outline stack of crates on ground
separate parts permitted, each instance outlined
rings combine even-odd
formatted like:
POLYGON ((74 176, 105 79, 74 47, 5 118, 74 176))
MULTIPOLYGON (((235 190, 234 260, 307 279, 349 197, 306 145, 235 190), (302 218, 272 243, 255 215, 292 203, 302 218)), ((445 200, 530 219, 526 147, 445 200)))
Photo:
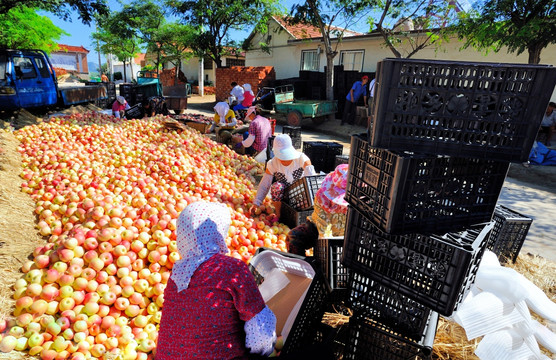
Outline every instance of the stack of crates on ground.
POLYGON ((307 217, 313 213, 314 198, 316 193, 320 187, 326 175, 312 175, 310 176, 305 176, 291 184, 288 188, 285 189, 284 196, 282 201, 280 221, 290 227, 293 228, 307 221, 307 217))
POLYGON ((343 145, 336 142, 311 141, 309 142, 303 142, 303 147, 302 152, 310 158, 311 163, 314 167, 316 172, 321 172, 328 173, 335 170, 336 155, 342 155, 343 149, 343 145))
MULTIPOLYGON (((450 316, 465 296, 472 284, 485 249, 503 247, 498 252, 515 259, 520 247, 489 239, 496 226, 492 218, 510 163, 526 161, 556 81, 556 68, 538 65, 473 63, 404 59, 386 59, 378 64, 373 112, 374 125, 368 134, 352 136, 349 173, 345 198, 349 205, 341 262, 349 271, 345 304, 353 310, 343 359, 430 359, 438 315, 450 316)), ((511 215, 504 213, 500 222, 510 222, 511 215)))
POLYGON ((284 134, 288 134, 292 140, 292 144, 295 149, 300 149, 302 144, 301 129, 301 127, 295 126, 286 126, 286 125, 282 127, 282 133, 284 134))

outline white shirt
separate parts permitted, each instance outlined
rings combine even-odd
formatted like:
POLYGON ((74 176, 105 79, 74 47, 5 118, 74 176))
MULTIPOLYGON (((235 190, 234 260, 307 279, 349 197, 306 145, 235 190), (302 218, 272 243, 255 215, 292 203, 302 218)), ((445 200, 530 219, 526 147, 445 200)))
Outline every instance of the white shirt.
POLYGON ((236 85, 231 91, 230 94, 236 98, 239 103, 240 103, 243 101, 244 97, 244 90, 240 85, 236 85))
POLYGON ((374 97, 375 83, 375 79, 372 79, 369 85, 369 97, 374 97))
POLYGON ((551 114, 550 115, 546 115, 546 111, 543 115, 543 118, 541 124, 541 126, 548 127, 555 125, 556 125, 556 110, 553 110, 551 114))

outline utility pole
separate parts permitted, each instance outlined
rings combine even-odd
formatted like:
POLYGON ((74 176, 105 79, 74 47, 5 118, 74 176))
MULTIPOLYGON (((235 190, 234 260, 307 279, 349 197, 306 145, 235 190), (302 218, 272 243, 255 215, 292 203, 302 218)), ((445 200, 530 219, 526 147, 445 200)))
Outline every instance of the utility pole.
MULTIPOLYGON (((99 70, 99 75, 102 82, 102 77, 103 73, 102 69, 101 58, 100 48, 98 38, 96 39, 97 47, 98 62, 99 70)), ((98 33, 98 23, 96 23, 96 30, 98 33)))

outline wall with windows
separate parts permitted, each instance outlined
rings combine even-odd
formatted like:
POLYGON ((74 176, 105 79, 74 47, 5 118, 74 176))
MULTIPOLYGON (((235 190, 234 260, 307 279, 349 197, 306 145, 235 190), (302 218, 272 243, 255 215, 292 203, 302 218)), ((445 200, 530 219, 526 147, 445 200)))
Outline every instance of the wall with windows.
MULTIPOLYGON (((324 51, 324 44, 316 40, 306 40, 304 41, 290 41, 287 45, 283 44, 272 49, 271 54, 262 55, 260 50, 248 51, 246 55, 246 66, 274 66, 277 79, 284 79, 299 76, 299 71, 308 66, 309 63, 314 64, 314 58, 306 54, 310 53, 315 54, 320 46, 324 51)), ((383 38, 365 36, 364 37, 344 38, 337 48, 338 54, 334 59, 334 65, 344 64, 345 68, 362 71, 368 73, 374 73, 378 62, 385 58, 394 57, 393 53, 383 45, 383 38)), ((462 61, 471 61, 511 63, 519 63, 526 64, 528 60, 528 53, 523 53, 518 56, 514 53, 510 55, 505 48, 496 53, 492 52, 485 54, 473 49, 460 50, 462 43, 455 38, 451 41, 443 44, 442 49, 426 48, 417 53, 411 58, 462 61)), ((541 54, 541 64, 556 66, 556 45, 553 44, 544 49, 541 54)), ((323 50, 318 56, 319 71, 324 71, 326 64, 326 57, 323 50)), ((556 101, 556 88, 552 96, 552 101, 556 101)))

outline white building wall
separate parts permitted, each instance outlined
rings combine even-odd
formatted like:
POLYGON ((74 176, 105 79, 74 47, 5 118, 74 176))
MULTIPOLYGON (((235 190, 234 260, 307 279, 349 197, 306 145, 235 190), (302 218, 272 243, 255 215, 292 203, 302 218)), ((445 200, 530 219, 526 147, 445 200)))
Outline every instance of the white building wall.
MULTIPOLYGON (((306 40, 287 44, 287 40, 278 36, 277 41, 269 54, 258 49, 247 51, 246 56, 246 66, 274 66, 277 79, 284 79, 299 76, 301 54, 302 50, 316 50, 319 44, 324 51, 324 44, 319 41, 306 40)), ((528 60, 528 53, 523 53, 518 56, 514 53, 508 54, 506 47, 496 53, 492 52, 486 54, 470 48, 461 51, 462 43, 456 39, 442 45, 442 49, 426 48, 417 53, 411 58, 420 59, 429 59, 463 61, 493 62, 527 64, 528 60)), ((372 38, 367 37, 354 39, 346 38, 337 46, 338 55, 334 59, 334 64, 338 66, 340 59, 340 50, 364 50, 363 72, 375 72, 377 63, 385 58, 394 57, 393 53, 383 45, 383 41, 380 37, 372 38)), ((550 45, 541 52, 541 64, 556 66, 556 45, 550 45)), ((326 57, 323 50, 320 55, 319 66, 320 71, 324 71, 326 64, 326 57)), ((259 37, 255 35, 251 45, 257 45, 259 37)), ((556 101, 556 88, 552 96, 552 101, 556 101)))

